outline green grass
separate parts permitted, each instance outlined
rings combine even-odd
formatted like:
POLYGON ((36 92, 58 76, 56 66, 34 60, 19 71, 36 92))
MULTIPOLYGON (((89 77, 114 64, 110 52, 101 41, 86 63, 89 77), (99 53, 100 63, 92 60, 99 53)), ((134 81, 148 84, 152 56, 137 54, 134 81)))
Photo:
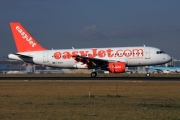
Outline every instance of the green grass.
POLYGON ((34 119, 45 120, 101 120, 153 120, 176 120, 180 119, 180 82, 125 82, 111 81, 107 82, 87 81, 83 82, 83 81, 78 82, 76 81, 72 82, 66 81, 0 81, 0 119, 5 120, 10 120, 8 119, 17 120, 30 120, 34 119), (89 98, 89 91, 91 96, 89 98))

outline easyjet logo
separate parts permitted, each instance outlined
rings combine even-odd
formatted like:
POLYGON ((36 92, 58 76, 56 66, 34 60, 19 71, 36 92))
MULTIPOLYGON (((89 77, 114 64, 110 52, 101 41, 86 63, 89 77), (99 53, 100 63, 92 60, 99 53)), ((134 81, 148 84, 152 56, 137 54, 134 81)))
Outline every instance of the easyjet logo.
POLYGON ((93 58, 97 57, 102 58, 108 57, 109 58, 115 57, 120 58, 122 57, 131 58, 139 59, 143 57, 144 55, 144 50, 142 49, 120 49, 116 50, 110 49, 106 49, 102 50, 102 49, 93 48, 90 50, 86 50, 74 51, 68 52, 70 51, 60 52, 55 52, 53 55, 54 58, 57 59, 69 59, 77 55, 81 55, 81 56, 93 58))
POLYGON ((35 41, 34 43, 32 37, 28 36, 20 27, 21 26, 16 26, 16 30, 21 34, 22 38, 26 40, 32 47, 35 47, 36 45, 35 41))
POLYGON ((121 68, 121 66, 113 66, 113 68, 121 68))

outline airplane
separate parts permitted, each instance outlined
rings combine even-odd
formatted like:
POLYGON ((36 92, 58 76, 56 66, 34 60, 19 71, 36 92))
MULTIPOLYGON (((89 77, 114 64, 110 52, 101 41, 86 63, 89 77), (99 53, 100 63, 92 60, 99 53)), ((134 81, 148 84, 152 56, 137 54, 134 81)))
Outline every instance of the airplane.
POLYGON ((157 72, 170 73, 180 73, 180 67, 164 67, 160 66, 162 67, 158 66, 148 66, 148 69, 151 70, 156 70, 157 72))
MULTIPOLYGON (((124 73, 126 67, 137 66, 146 66, 163 64, 168 62, 171 61, 171 56, 170 56, 161 50, 157 48, 153 47, 140 46, 134 47, 117 47, 97 48, 93 48, 73 49, 75 48, 69 49, 65 49, 49 50, 41 46, 27 31, 19 22, 10 22, 10 25, 16 46, 17 50, 17 53, 10 53, 7 57, 11 59, 23 61, 29 63, 47 66, 63 68, 64 69, 92 69, 91 77, 96 77, 97 75, 97 71, 100 70, 108 71, 111 73, 124 73)), ((146 76, 150 76, 150 73, 147 73, 146 76)))

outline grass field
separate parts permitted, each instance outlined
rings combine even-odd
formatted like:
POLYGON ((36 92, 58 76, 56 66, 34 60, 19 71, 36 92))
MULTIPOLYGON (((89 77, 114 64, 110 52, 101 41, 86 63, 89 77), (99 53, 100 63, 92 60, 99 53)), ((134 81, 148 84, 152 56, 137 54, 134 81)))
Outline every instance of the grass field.
POLYGON ((180 120, 180 82, 130 82, 124 81, 122 82, 116 81, 54 81, 0 81, 0 120, 10 120, 8 119, 16 120, 93 120, 158 120, 180 120))

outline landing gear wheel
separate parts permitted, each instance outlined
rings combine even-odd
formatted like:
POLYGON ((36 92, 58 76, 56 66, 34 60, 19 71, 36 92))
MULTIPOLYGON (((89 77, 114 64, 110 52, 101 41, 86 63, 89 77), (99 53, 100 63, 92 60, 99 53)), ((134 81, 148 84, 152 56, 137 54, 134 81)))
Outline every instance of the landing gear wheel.
POLYGON ((92 72, 91 75, 91 77, 95 78, 97 75, 97 73, 96 72, 92 72))
POLYGON ((146 73, 146 76, 149 77, 150 77, 150 73, 146 73))

